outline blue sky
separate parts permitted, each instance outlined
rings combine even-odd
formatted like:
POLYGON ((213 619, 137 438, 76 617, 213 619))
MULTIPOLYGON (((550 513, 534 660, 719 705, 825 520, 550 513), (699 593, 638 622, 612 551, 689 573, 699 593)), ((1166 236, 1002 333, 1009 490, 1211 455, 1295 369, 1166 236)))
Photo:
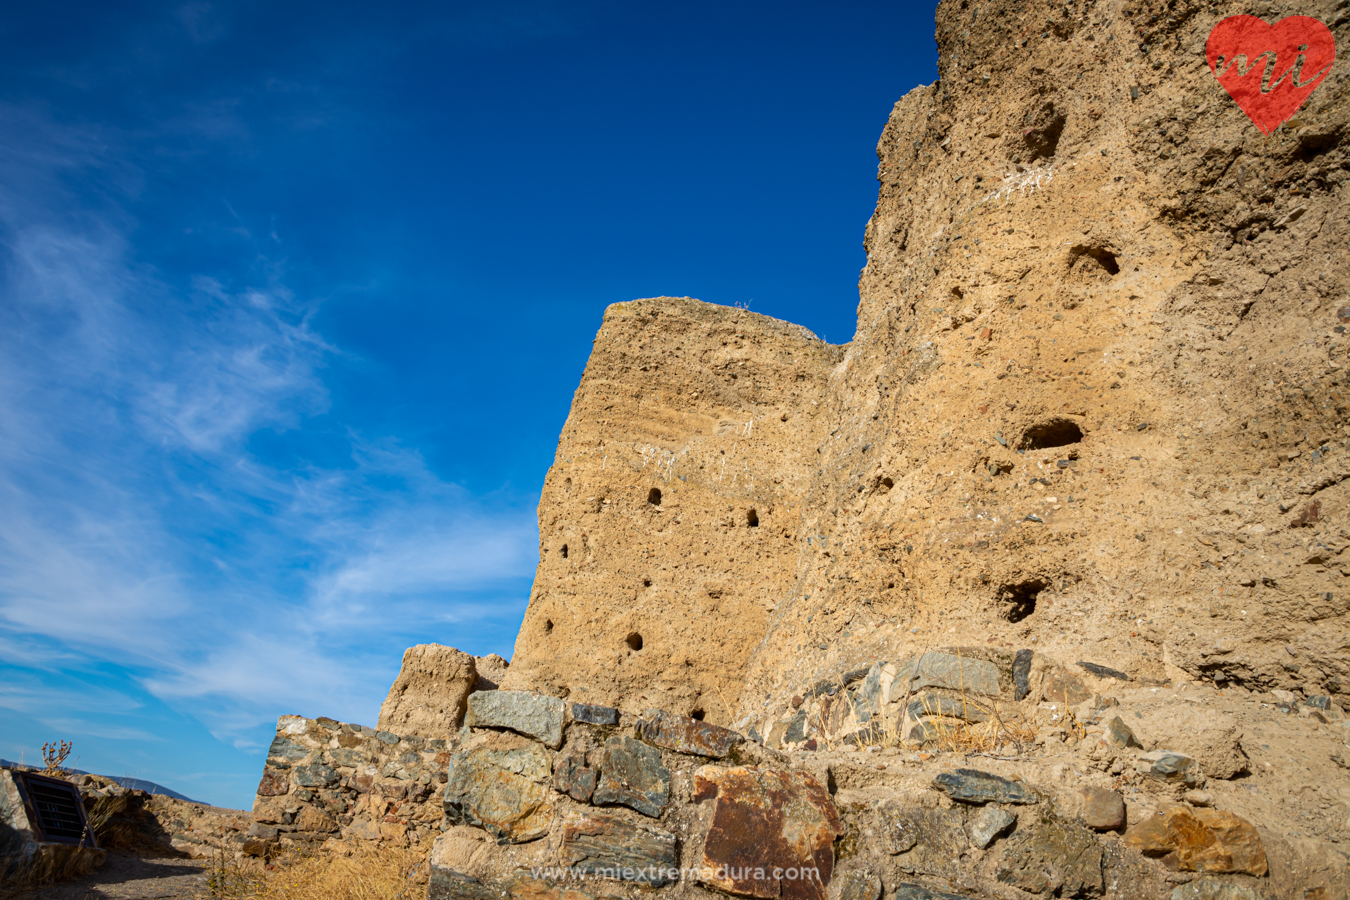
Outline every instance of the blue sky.
POLYGON ((34 760, 43 741, 73 739, 80 769, 151 778, 205 802, 248 807, 277 715, 291 713, 372 724, 406 645, 430 641, 509 656, 538 555, 534 504, 605 305, 642 296, 687 295, 797 321, 837 344, 852 337, 863 228, 876 198, 874 147, 893 101, 936 75, 932 3, 629 4, 508 0, 482 4, 190 3, 7 4, 0 14, 0 757, 34 760))

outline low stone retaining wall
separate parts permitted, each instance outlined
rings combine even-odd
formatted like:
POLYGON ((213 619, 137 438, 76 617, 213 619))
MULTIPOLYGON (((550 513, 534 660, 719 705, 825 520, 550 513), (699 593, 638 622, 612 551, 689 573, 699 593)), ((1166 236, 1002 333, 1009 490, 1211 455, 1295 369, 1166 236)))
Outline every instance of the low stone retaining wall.
POLYGON ((278 722, 253 807, 253 820, 244 849, 252 856, 265 856, 277 849, 315 846, 336 838, 405 842, 424 839, 439 831, 443 816, 441 801, 450 754, 445 740, 400 735, 324 718, 312 719, 283 715, 278 722))

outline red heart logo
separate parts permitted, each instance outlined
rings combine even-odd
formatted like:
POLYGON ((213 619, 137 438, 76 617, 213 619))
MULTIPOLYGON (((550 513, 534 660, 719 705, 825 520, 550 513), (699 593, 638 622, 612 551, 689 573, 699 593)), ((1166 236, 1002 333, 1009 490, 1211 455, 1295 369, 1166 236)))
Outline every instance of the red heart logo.
POLYGON ((1329 73, 1335 58, 1335 42, 1331 31, 1319 20, 1305 16, 1290 16, 1272 25, 1255 16, 1239 15, 1224 19, 1215 26, 1207 40, 1206 55, 1211 71, 1240 107, 1264 134, 1269 135, 1295 113, 1329 73))

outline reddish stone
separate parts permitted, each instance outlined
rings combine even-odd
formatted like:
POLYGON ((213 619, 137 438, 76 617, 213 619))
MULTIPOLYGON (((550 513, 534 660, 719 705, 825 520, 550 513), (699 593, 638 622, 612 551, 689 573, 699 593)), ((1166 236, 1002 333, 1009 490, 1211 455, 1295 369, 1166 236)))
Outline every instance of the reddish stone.
POLYGON ((263 797, 285 796, 289 790, 290 782, 287 773, 272 769, 265 768, 257 790, 257 795, 263 797))
POLYGON ((834 865, 833 842, 842 831, 839 816, 825 788, 806 773, 748 767, 722 769, 706 766, 696 771, 695 796, 716 792, 716 804, 704 847, 700 881, 708 886, 737 895, 775 900, 824 900, 834 865))
POLYGON ((1124 838, 1126 844, 1151 857, 1160 857, 1180 870, 1211 873, 1244 873, 1260 877, 1267 873, 1268 865, 1262 842, 1254 826, 1246 820, 1230 813, 1209 809, 1192 809, 1182 806, 1173 806, 1128 829, 1124 838))
POLYGON ((719 759, 725 757, 733 745, 744 741, 743 736, 731 730, 658 710, 647 710, 637 728, 639 737, 650 744, 677 752, 719 759))

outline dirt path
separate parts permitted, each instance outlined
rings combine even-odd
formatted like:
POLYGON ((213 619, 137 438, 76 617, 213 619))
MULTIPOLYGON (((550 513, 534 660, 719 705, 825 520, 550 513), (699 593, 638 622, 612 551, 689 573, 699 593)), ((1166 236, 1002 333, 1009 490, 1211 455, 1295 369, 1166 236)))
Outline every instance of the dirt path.
POLYGON ((199 860, 164 858, 160 859, 110 852, 104 866, 97 872, 78 880, 39 888, 28 895, 33 900, 103 900, 108 897, 123 900, 188 900, 205 895, 208 862, 199 860))

